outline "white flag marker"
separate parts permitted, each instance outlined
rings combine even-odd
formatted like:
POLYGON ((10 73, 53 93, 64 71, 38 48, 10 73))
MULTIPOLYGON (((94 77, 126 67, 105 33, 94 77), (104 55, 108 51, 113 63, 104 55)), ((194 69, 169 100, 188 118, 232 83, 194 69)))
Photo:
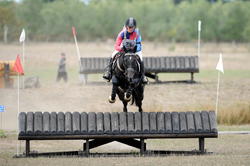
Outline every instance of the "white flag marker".
POLYGON ((200 41, 201 27, 201 20, 199 20, 198 23, 198 51, 197 54, 199 58, 200 56, 200 41))
POLYGON ((198 23, 198 31, 201 31, 201 20, 199 20, 198 23))
POLYGON ((220 85, 219 87, 220 83, 220 73, 221 71, 224 75, 223 61, 222 58, 222 54, 220 54, 219 60, 216 67, 216 70, 218 70, 218 76, 217 91, 216 106, 216 116, 218 113, 218 109, 219 95, 219 89, 220 85))
POLYGON ((224 73, 223 62, 222 58, 222 54, 220 54, 219 60, 217 64, 216 69, 217 70, 223 73, 224 73))
POLYGON ((25 29, 22 29, 22 30, 19 40, 20 42, 24 42, 25 40, 25 29))
MULTIPOLYGON (((22 29, 22 30, 19 40, 21 44, 22 42, 22 60, 23 68, 25 68, 25 37, 26 39, 25 29, 22 29)), ((24 79, 25 79, 23 75, 22 82, 23 88, 22 86, 23 90, 25 86, 24 83, 24 79)))

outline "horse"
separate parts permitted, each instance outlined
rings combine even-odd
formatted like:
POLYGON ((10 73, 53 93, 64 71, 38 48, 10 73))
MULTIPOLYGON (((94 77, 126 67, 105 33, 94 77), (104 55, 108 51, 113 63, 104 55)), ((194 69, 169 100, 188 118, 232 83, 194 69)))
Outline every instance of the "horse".
POLYGON ((142 82, 143 76, 140 69, 141 63, 141 61, 138 55, 136 55, 135 50, 135 42, 130 40, 126 40, 124 46, 124 52, 119 54, 119 56, 117 56, 113 62, 112 73, 113 73, 112 80, 112 90, 111 95, 109 101, 111 103, 115 102, 116 93, 117 94, 119 98, 123 103, 124 107, 123 108, 123 112, 127 112, 127 105, 129 101, 131 101, 131 105, 135 103, 138 108, 138 112, 143 112, 142 106, 142 102, 144 94, 144 85, 142 82))

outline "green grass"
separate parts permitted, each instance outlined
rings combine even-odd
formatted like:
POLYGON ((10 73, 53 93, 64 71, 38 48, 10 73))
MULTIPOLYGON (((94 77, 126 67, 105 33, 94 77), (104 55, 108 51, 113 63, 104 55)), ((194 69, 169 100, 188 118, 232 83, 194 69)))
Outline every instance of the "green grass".
MULTIPOLYGON (((29 76, 37 76, 39 77, 41 82, 51 82, 56 81, 57 71, 57 69, 53 67, 47 67, 42 70, 37 70, 35 69, 31 71, 27 71, 26 74, 27 78, 29 76)), ((79 79, 79 69, 77 68, 70 68, 67 70, 68 76, 68 80, 71 81, 78 81, 79 79)), ((97 81, 99 82, 103 81, 102 76, 102 74, 89 74, 88 77, 88 81, 97 81)))
MULTIPOLYGON (((55 67, 50 67, 46 66, 46 68, 43 68, 38 70, 34 68, 27 71, 25 75, 25 76, 29 77, 27 76, 38 76, 42 82, 47 82, 56 81, 57 72, 57 68, 55 67)), ((67 72, 68 72, 68 79, 71 80, 78 80, 78 70, 80 69, 76 68, 69 68, 67 72)))
MULTIPOLYGON (((224 74, 221 74, 221 78, 232 79, 238 79, 249 78, 250 76, 250 70, 228 70, 224 69, 224 74)), ((198 77, 205 79, 210 78, 210 79, 213 78, 217 78, 218 76, 218 71, 216 70, 201 70, 201 71, 198 75, 198 77)))
MULTIPOLYGON (((250 78, 250 70, 225 70, 224 74, 221 74, 221 79, 239 79, 250 78)), ((216 70, 209 70, 205 69, 207 70, 202 70, 198 73, 195 73, 194 75, 194 79, 197 80, 201 80, 199 79, 206 80, 213 80, 217 81, 218 73, 218 71, 216 70)), ((169 80, 186 80, 190 79, 190 73, 160 73, 159 75, 159 79, 162 80, 166 81, 169 80)))
MULTIPOLYGON (((57 71, 57 66, 52 66, 54 65, 47 64, 46 67, 39 67, 39 69, 35 67, 30 67, 28 71, 27 69, 25 76, 39 76, 40 80, 48 82, 53 81, 56 79, 57 71)), ((240 69, 234 70, 226 70, 225 68, 225 73, 221 75, 221 79, 238 79, 249 78, 250 76, 250 70, 238 70, 240 69)), ((213 80, 217 81, 218 71, 214 69, 215 70, 205 69, 200 69, 200 72, 194 74, 194 79, 197 80, 213 80)), ((190 78, 190 73, 159 73, 158 75, 160 80, 164 81, 179 80, 189 80, 190 78)), ((79 70, 78 66, 73 66, 75 67, 68 67, 68 79, 71 80, 79 80, 79 70)), ((89 81, 102 81, 102 73, 98 73, 100 74, 90 74, 88 75, 89 81)))
POLYGON ((249 124, 247 125, 218 125, 218 130, 221 131, 250 131, 250 125, 249 124))
POLYGON ((6 137, 5 132, 2 130, 0 130, 0 138, 2 138, 6 137))

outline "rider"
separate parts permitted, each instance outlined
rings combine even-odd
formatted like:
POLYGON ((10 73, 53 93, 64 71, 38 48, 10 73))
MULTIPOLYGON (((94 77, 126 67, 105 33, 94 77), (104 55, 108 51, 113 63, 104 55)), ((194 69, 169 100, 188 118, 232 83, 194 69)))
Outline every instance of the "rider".
POLYGON ((138 27, 137 29, 136 26, 136 20, 133 18, 131 17, 126 20, 125 25, 122 31, 118 34, 115 45, 115 51, 114 51, 110 60, 110 63, 107 68, 107 71, 104 72, 103 78, 108 80, 109 82, 112 77, 112 66, 114 58, 116 55, 121 54, 123 45, 122 46, 122 41, 125 39, 135 40, 136 42, 136 53, 139 57, 141 61, 141 71, 143 78, 143 83, 147 83, 147 81, 144 75, 144 65, 142 57, 142 51, 141 40, 141 36, 139 33, 138 27))

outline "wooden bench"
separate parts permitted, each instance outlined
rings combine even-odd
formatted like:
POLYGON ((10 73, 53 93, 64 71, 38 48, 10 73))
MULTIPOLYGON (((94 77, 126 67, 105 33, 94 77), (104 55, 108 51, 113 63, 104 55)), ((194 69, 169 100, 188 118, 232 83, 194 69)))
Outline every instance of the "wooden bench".
MULTIPOLYGON (((159 82, 158 75, 158 73, 191 73, 191 77, 190 81, 194 83, 194 73, 198 73, 199 71, 199 65, 198 56, 166 56, 162 57, 144 57, 143 59, 145 67, 145 74, 146 76, 154 79, 158 82, 159 82)), ((103 73, 109 62, 109 58, 94 57, 90 58, 86 57, 82 58, 81 59, 81 63, 82 65, 80 71, 84 78, 83 79, 84 83, 87 83, 87 78, 88 74, 101 73, 103 73)))
MULTIPOLYGON (((145 139, 152 139, 177 138, 198 138, 199 142, 199 148, 198 152, 203 153, 205 152, 205 138, 217 138, 218 134, 216 120, 216 116, 214 111, 203 111, 201 112, 145 112, 141 113, 137 112, 118 112, 106 113, 98 112, 99 113, 91 112, 88 113, 84 112, 81 113, 77 112, 69 113, 71 112, 62 113, 64 112, 42 112, 21 112, 19 115, 19 131, 18 140, 26 140, 26 156, 33 155, 30 151, 30 140, 85 140, 85 142, 81 154, 89 155, 89 150, 96 147, 109 143, 113 141, 117 141, 139 149, 141 154, 147 153, 145 139)), ((79 154, 77 151, 73 154, 79 154)))

